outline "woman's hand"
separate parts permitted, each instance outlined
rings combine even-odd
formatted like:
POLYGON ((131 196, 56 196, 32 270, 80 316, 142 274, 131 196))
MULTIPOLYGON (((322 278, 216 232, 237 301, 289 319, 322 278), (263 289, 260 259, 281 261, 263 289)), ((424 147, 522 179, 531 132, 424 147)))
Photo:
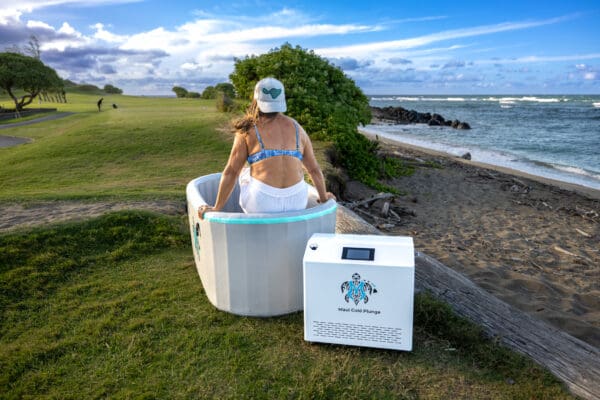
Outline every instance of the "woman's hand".
POLYGON ((324 203, 330 199, 337 200, 335 195, 334 194, 330 192, 326 192, 326 200, 324 201, 319 200, 319 203, 324 203))
POLYGON ((202 221, 204 218, 204 214, 207 212, 213 211, 214 209, 215 208, 208 205, 203 205, 198 208, 198 216, 202 221))

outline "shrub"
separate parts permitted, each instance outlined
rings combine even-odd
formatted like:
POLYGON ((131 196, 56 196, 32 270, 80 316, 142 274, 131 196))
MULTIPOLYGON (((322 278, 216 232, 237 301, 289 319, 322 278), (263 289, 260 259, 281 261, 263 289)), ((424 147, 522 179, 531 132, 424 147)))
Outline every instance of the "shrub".
POLYGON ((201 96, 204 99, 215 99, 216 97, 216 92, 215 87, 211 86, 207 86, 202 93, 201 96))
POLYGON ((172 90, 176 95, 179 98, 185 98, 188 92, 185 88, 177 86, 173 86, 172 90))
POLYGON ((232 99, 226 94, 222 92, 217 92, 216 103, 217 110, 221 112, 229 112, 233 110, 234 108, 234 103, 232 99))
POLYGON ((122 94, 123 92, 123 90, 110 84, 106 84, 104 87, 103 91, 109 94, 122 94))

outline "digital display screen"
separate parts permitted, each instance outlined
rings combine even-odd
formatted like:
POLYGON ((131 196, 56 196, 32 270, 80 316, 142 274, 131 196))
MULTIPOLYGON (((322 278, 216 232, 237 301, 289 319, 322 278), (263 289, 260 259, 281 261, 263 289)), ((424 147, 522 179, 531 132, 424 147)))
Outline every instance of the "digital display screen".
POLYGON ((363 248, 343 247, 342 259, 355 260, 370 261, 374 261, 374 256, 375 248, 363 248))

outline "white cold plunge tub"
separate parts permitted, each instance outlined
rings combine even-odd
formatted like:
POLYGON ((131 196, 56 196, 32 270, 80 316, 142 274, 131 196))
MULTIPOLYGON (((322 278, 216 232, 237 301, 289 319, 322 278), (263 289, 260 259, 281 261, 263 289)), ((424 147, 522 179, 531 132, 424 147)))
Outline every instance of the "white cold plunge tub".
POLYGON ((193 179, 187 186, 186 193, 192 244, 196 267, 208 299, 218 309, 239 315, 252 316, 275 316, 303 310, 303 256, 308 239, 315 233, 335 233, 337 203, 333 199, 321 204, 316 204, 317 193, 313 187, 309 187, 309 207, 304 210, 281 213, 267 213, 245 214, 239 206, 239 188, 237 184, 223 211, 206 213, 203 221, 199 219, 197 213, 199 206, 206 204, 213 205, 216 199, 221 174, 217 173, 193 179))

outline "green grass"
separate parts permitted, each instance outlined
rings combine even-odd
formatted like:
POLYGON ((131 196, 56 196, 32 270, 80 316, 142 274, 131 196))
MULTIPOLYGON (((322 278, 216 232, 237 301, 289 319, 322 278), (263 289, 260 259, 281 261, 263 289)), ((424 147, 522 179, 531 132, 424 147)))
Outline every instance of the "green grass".
MULTIPOLYGON (((447 307, 424 295, 417 296, 415 310, 414 351, 404 352, 304 343, 302 313, 270 319, 243 318, 220 312, 207 301, 194 266, 185 217, 170 217, 138 212, 122 212, 82 222, 39 227, 0 235, 0 399, 27 398, 342 398, 464 398, 569 399, 559 382, 539 367, 483 338, 478 328, 454 316, 447 307)), ((41 104, 77 113, 63 119, 1 130, 0 134, 33 138, 35 142, 0 150, 0 202, 14 201, 22 204, 41 200, 110 198, 118 200, 167 198, 183 200, 186 182, 198 176, 222 170, 229 153, 231 138, 220 130, 232 116, 216 112, 214 100, 145 98, 113 95, 104 97, 104 112, 96 111, 97 95, 68 93, 68 104, 41 104), (107 107, 116 102, 118 109, 107 107)), ((315 143, 322 164, 326 143, 315 143)), ((1 106, 10 106, 5 97, 0 99, 1 106)))
POLYGON ((0 134, 32 138, 33 143, 12 148, 0 149, 0 200, 25 201, 40 199, 63 199, 113 197, 128 198, 174 198, 182 195, 186 183, 193 178, 211 172, 222 170, 230 149, 231 138, 217 129, 226 125, 230 115, 217 112, 213 101, 167 98, 145 98, 125 96, 105 96, 104 111, 98 112, 95 104, 96 96, 69 94, 67 104, 52 104, 60 111, 71 111, 77 114, 57 120, 1 130, 0 134), (113 103, 118 104, 118 110, 107 107, 113 103))
POLYGON ((418 398, 559 399, 569 397, 552 376, 525 359, 497 346, 483 338, 478 328, 454 316, 447 307, 424 295, 417 296, 415 310, 414 351, 401 352, 303 342, 302 313, 276 318, 245 318, 218 311, 207 300, 196 272, 190 247, 185 217, 167 217, 143 212, 120 212, 83 222, 54 225, 0 236, 0 399, 23 398, 281 398, 414 399, 418 398))

